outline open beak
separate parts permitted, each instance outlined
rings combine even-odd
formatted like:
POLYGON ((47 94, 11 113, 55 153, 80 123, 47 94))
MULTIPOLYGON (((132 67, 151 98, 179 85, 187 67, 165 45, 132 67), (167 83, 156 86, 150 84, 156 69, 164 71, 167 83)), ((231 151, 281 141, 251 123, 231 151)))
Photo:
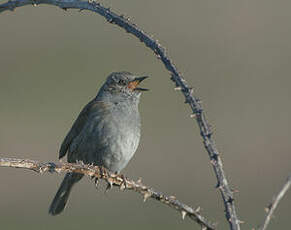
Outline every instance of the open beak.
POLYGON ((138 87, 139 84, 144 80, 148 78, 148 76, 140 76, 142 77, 137 77, 132 81, 128 84, 128 88, 133 89, 131 90, 144 91, 149 91, 149 89, 143 88, 138 87))

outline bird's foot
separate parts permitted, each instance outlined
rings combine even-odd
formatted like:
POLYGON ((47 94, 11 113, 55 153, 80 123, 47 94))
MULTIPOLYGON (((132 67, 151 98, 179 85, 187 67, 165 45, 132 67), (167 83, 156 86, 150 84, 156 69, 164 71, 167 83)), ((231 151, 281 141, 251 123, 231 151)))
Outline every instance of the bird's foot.
POLYGON ((122 174, 120 175, 122 179, 122 183, 120 185, 120 190, 125 190, 127 187, 127 178, 122 174))
POLYGON ((91 176, 91 178, 90 178, 93 182, 95 186, 95 187, 98 191, 99 185, 99 179, 96 177, 95 176, 91 176))

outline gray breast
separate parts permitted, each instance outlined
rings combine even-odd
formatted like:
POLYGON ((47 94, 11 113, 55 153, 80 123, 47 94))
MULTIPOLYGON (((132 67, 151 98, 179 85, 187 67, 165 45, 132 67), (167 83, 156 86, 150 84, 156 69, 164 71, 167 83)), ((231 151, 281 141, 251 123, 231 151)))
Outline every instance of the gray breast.
POLYGON ((121 104, 114 107, 111 114, 111 121, 104 123, 104 133, 108 133, 108 146, 105 151, 101 156, 101 160, 104 166, 115 172, 120 172, 128 163, 133 156, 138 146, 140 138, 140 117, 137 106, 135 107, 123 105, 121 104))
POLYGON ((101 115, 98 111, 91 113, 86 124, 78 137, 74 141, 70 147, 71 158, 75 160, 80 160, 87 164, 94 164, 103 166, 114 172, 120 172, 128 163, 133 156, 138 146, 140 138, 140 116, 138 110, 138 106, 129 106, 121 103, 112 105, 106 113, 101 115))

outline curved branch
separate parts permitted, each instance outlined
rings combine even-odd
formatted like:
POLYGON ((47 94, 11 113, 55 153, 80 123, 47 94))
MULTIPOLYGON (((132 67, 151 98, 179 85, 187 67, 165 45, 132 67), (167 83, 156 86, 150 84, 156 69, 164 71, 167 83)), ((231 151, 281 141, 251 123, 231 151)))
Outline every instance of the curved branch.
POLYGON ((229 223, 232 230, 240 230, 240 222, 237 216, 234 202, 233 193, 230 188, 225 174, 223 168, 222 160, 219 152, 212 137, 213 133, 207 120, 199 99, 192 95, 194 90, 190 87, 189 87, 186 81, 178 71, 171 59, 167 55, 165 50, 158 42, 126 18, 118 15, 110 10, 110 8, 105 8, 99 3, 93 1, 67 0, 9 0, 9 1, 0 5, 0 13, 9 10, 13 11, 15 8, 27 5, 49 4, 57 6, 65 10, 70 9, 88 10, 95 12, 104 17, 110 23, 115 24, 122 28, 127 32, 132 34, 136 37, 154 52, 157 57, 162 61, 165 67, 171 74, 171 80, 175 83, 176 87, 175 89, 179 89, 185 97, 185 103, 189 104, 193 113, 191 117, 196 118, 200 131, 204 146, 208 153, 217 181, 217 188, 219 188, 225 207, 226 218, 229 223))
POLYGON ((48 172, 52 173, 57 172, 55 173, 71 172, 80 173, 88 176, 93 179, 100 179, 104 180, 108 183, 109 187, 118 186, 122 190, 131 190, 136 192, 142 195, 145 202, 148 198, 152 198, 156 200, 173 208, 181 213, 183 220, 185 216, 186 216, 200 224, 204 229, 213 230, 215 229, 214 225, 204 218, 199 212, 200 207, 195 210, 189 206, 183 203, 178 200, 173 196, 167 196, 162 193, 142 184, 140 180, 136 182, 127 178, 122 175, 115 174, 111 173, 107 170, 105 168, 91 165, 78 164, 66 163, 61 163, 57 164, 49 162, 50 163, 41 163, 36 161, 25 159, 4 158, 0 158, 0 167, 9 167, 27 169, 40 173, 48 172))
POLYGON ((266 230, 268 226, 274 212, 276 208, 280 201, 286 193, 288 190, 291 184, 291 174, 287 179, 287 180, 280 191, 270 204, 268 206, 266 209, 267 210, 267 214, 264 222, 260 230, 266 230))

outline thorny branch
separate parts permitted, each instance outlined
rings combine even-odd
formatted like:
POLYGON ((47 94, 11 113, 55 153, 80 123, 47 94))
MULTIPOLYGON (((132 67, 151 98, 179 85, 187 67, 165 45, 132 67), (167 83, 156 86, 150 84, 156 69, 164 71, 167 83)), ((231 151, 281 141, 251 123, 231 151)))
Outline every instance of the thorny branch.
POLYGON ((260 229, 261 230, 266 230, 268 226, 274 212, 278 204, 283 197, 286 193, 290 187, 291 183, 291 175, 289 175, 286 182, 285 183, 280 191, 270 204, 268 206, 266 209, 267 209, 267 214, 265 220, 260 229))
POLYGON ((165 49, 160 45, 158 41, 153 38, 138 27, 128 19, 115 13, 109 8, 104 8, 101 4, 91 0, 87 1, 73 0, 9 0, 9 1, 0 5, 0 13, 9 10, 13 11, 15 8, 27 5, 49 4, 57 6, 65 10, 70 9, 88 10, 95 12, 104 17, 110 23, 115 24, 122 28, 127 32, 132 34, 136 37, 154 52, 157 57, 162 61, 165 67, 170 73, 171 79, 175 84, 177 89, 181 91, 185 98, 185 103, 189 104, 193 113, 191 117, 196 118, 196 120, 200 129, 200 134, 203 140, 204 146, 208 153, 217 181, 217 187, 221 194, 224 203, 226 218, 232 230, 240 230, 240 222, 237 216, 234 201, 233 193, 229 186, 223 167, 222 160, 219 152, 212 137, 213 133, 207 120, 199 99, 193 95, 193 89, 189 87, 186 81, 166 53, 165 49))
POLYGON ((9 167, 27 169, 34 171, 41 174, 45 172, 56 173, 72 172, 79 173, 86 175, 94 179, 100 179, 105 180, 108 184, 110 188, 113 186, 118 186, 122 190, 131 190, 141 194, 146 202, 147 198, 152 198, 156 200, 173 208, 181 213, 183 220, 187 216, 201 225, 202 229, 212 230, 216 229, 213 224, 212 224, 205 218, 199 212, 200 208, 198 207, 196 210, 178 200, 173 196, 167 196, 162 193, 142 184, 140 179, 136 182, 127 178, 122 175, 112 173, 102 167, 82 164, 62 163, 55 164, 50 162, 48 163, 41 163, 36 161, 25 159, 4 158, 0 158, 0 167, 9 167))

